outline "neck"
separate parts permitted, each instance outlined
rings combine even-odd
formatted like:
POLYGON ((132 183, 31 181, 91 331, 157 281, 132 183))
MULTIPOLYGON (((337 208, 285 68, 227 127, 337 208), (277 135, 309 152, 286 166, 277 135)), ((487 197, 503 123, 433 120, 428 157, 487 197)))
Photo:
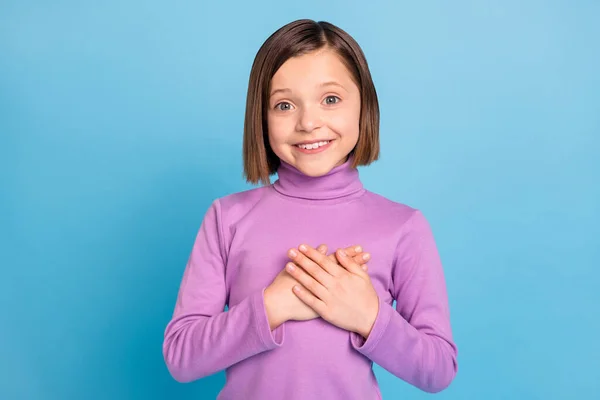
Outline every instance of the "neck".
POLYGON ((353 158, 352 154, 344 163, 334 168, 324 175, 317 177, 313 177, 306 175, 295 167, 287 163, 282 160, 280 166, 277 171, 278 179, 273 185, 274 189, 286 196, 303 199, 312 200, 329 200, 350 197, 361 194, 365 191, 359 177, 358 169, 352 167, 353 158))

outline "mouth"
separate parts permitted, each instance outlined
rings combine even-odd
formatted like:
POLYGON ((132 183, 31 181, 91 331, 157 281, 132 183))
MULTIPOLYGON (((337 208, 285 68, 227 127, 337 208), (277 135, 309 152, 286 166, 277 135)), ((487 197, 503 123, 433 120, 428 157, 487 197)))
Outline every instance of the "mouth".
POLYGON ((323 151, 329 147, 334 140, 324 140, 320 141, 309 141, 300 143, 292 146, 301 152, 308 154, 312 154, 317 153, 323 151))

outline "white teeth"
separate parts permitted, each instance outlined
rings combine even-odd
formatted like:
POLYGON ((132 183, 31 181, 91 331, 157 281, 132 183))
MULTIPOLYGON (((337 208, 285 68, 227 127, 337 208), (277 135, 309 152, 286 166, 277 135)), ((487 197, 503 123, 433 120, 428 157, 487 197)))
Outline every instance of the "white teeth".
POLYGON ((302 144, 298 145, 297 146, 303 149, 315 149, 319 147, 321 147, 329 143, 329 141, 323 141, 315 143, 311 144, 305 144, 307 145, 302 144))

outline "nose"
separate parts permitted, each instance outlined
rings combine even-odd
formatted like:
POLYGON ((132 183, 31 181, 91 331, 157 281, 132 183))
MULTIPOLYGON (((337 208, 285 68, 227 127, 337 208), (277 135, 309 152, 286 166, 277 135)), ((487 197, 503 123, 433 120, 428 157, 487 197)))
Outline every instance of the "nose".
POLYGON ((318 108, 314 107, 304 107, 300 112, 296 127, 297 131, 311 132, 316 129, 321 127, 323 122, 322 117, 318 108))

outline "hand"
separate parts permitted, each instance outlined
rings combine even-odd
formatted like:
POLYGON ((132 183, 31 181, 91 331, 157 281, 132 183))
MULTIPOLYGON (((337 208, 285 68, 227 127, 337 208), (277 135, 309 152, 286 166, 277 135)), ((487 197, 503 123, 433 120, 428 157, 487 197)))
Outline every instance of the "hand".
MULTIPOLYGON (((349 257, 353 257, 356 263, 360 265, 362 269, 366 272, 368 271, 368 266, 366 263, 370 258, 370 254, 365 252, 363 254, 361 246, 352 246, 345 249, 345 250, 349 257)), ((319 245, 316 250, 325 255, 327 254, 327 246, 323 244, 319 245)), ((335 253, 328 255, 332 262, 338 263, 335 253)))
POLYGON ((301 285, 295 285, 293 291, 300 300, 307 305, 324 319, 334 325, 346 330, 358 333, 366 339, 369 335, 378 313, 379 299, 368 275, 353 258, 349 256, 345 250, 339 249, 335 255, 339 264, 315 249, 307 245, 302 245, 297 249, 291 249, 288 254, 294 262, 288 263, 286 267, 291 276, 295 278, 301 285), (301 268, 293 267, 298 264, 301 268))
MULTIPOLYGON (((265 289, 264 298, 267 314, 271 330, 288 320, 295 320, 300 321, 314 319, 320 317, 317 313, 295 296, 292 292, 292 287, 298 283, 284 268, 275 278, 271 284, 265 289)), ((357 264, 364 264, 371 256, 367 253, 363 253, 361 246, 353 246, 345 249, 347 253, 350 257, 355 256, 357 264)), ((317 250, 325 257, 327 250, 327 246, 321 244, 317 250)), ((328 257, 333 262, 337 262, 334 253, 328 257)), ((365 263, 364 270, 368 269, 365 263)))

